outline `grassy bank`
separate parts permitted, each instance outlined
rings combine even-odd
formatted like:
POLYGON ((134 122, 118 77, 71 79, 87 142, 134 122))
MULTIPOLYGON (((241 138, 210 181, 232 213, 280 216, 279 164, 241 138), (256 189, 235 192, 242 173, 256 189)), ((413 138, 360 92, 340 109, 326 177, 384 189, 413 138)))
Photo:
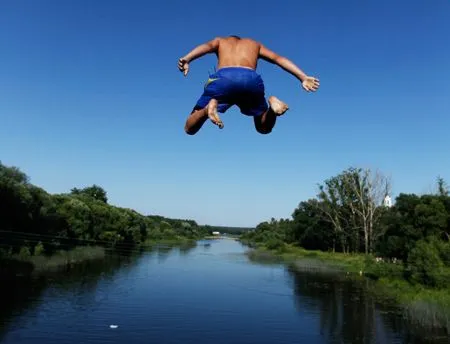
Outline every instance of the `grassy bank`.
POLYGON ((183 237, 176 237, 178 238, 163 239, 157 240, 151 239, 153 240, 146 240, 141 246, 145 247, 145 246, 166 245, 171 245, 169 246, 176 245, 188 245, 186 244, 192 245, 196 243, 199 239, 194 239, 183 237))
POLYGON ((107 252, 122 254, 126 252, 143 249, 160 245, 169 246, 195 246, 198 239, 192 239, 180 236, 175 238, 154 240, 148 240, 143 243, 132 248, 130 246, 113 248, 108 249, 100 246, 81 246, 68 250, 60 250, 50 255, 46 255, 40 248, 33 251, 26 247, 23 247, 18 254, 12 254, 5 251, 0 252, 0 277, 5 278, 13 276, 24 276, 37 275, 48 272, 62 271, 74 265, 89 261, 105 259, 107 252))
POLYGON ((361 254, 347 254, 317 251, 310 251, 290 245, 284 245, 277 249, 269 249, 263 245, 253 245, 253 249, 248 254, 251 259, 286 263, 297 271, 304 271, 336 273, 345 275, 349 274, 363 278, 369 278, 374 281, 370 285, 369 291, 381 299, 399 304, 404 311, 404 316, 413 324, 430 328, 442 328, 450 335, 450 288, 440 289, 428 288, 418 284, 413 284, 404 279, 404 267, 400 264, 377 262, 372 258, 361 254))
POLYGON ((220 239, 234 240, 238 240, 240 236, 236 235, 218 236, 212 235, 208 235, 210 236, 205 236, 203 239, 209 240, 220 239))
POLYGON ((371 288, 371 292, 385 298, 387 297, 400 304, 403 308, 405 317, 412 323, 419 326, 438 328, 443 328, 450 334, 450 289, 432 289, 417 285, 413 285, 407 281, 396 278, 382 277, 375 282, 371 288))
POLYGON ((14 253, 11 247, 4 249, 0 248, 0 279, 5 280, 17 277, 26 277, 67 270, 72 266, 95 260, 104 260, 108 254, 127 256, 136 253, 141 253, 148 249, 152 249, 158 246, 179 247, 194 247, 199 239, 185 238, 187 237, 180 237, 152 240, 147 240, 144 242, 136 244, 131 243, 119 243, 115 246, 109 245, 104 245, 104 242, 96 246, 77 246, 72 248, 66 247, 63 249, 47 251, 40 242, 34 247, 26 246, 21 246, 19 252, 14 253))
POLYGON ((64 270, 71 266, 92 260, 103 259, 105 256, 105 249, 101 247, 90 247, 85 246, 81 247, 75 247, 74 249, 66 251, 62 250, 55 253, 50 256, 43 255, 15 254, 1 258, 0 261, 0 275, 5 277, 13 275, 16 276, 27 276, 39 274, 46 272, 64 270))
POLYGON ((365 266, 365 256, 358 254, 354 254, 345 255, 338 253, 305 250, 301 248, 286 244, 279 248, 275 249, 270 249, 261 244, 262 245, 252 245, 253 250, 248 253, 253 258, 267 260, 276 260, 281 262, 294 264, 298 269, 313 270, 326 268, 331 271, 342 271, 354 273, 362 273, 365 266))

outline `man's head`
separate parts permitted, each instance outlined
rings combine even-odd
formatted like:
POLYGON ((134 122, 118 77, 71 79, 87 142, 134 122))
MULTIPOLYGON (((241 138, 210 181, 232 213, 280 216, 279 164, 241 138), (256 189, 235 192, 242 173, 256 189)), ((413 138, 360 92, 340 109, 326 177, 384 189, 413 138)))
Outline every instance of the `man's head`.
POLYGON ((241 39, 241 37, 236 35, 231 35, 228 37, 232 37, 237 39, 241 39))

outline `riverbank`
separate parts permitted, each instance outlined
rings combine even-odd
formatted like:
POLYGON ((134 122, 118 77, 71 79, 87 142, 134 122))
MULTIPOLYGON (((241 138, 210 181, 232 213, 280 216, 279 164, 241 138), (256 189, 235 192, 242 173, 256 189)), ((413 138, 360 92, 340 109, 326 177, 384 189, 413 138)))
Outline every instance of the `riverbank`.
POLYGON ((232 235, 220 236, 212 235, 210 236, 206 236, 202 239, 209 240, 219 240, 224 239, 231 240, 235 240, 239 241, 239 236, 237 235, 232 235))
POLYGON ((7 279, 12 277, 35 276, 42 274, 67 270, 72 266, 86 262, 105 259, 107 253, 120 254, 127 254, 133 251, 138 251, 159 246, 195 247, 199 239, 191 239, 184 237, 175 237, 177 238, 154 240, 148 240, 143 243, 132 248, 126 247, 107 248, 100 246, 79 246, 69 250, 60 250, 50 255, 46 255, 42 253, 32 254, 29 249, 23 248, 19 254, 3 254, 0 258, 0 278, 7 279))
POLYGON ((144 243, 139 246, 144 247, 151 247, 157 245, 195 245, 197 241, 202 239, 203 238, 198 238, 194 239, 183 237, 178 237, 176 238, 167 239, 153 240, 146 240, 145 243, 144 243))
POLYGON ((410 283, 402 277, 404 272, 403 266, 400 264, 377 262, 373 259, 362 254, 347 254, 317 251, 310 251, 290 245, 285 245, 277 249, 269 249, 263 245, 256 245, 248 253, 249 259, 272 261, 286 264, 297 271, 304 271, 333 273, 354 278, 365 278, 370 279, 369 289, 381 300, 397 303, 403 309, 404 315, 411 323, 428 328, 438 328, 450 335, 450 288, 444 289, 434 289, 410 283))
POLYGON ((82 246, 80 247, 76 247, 70 250, 61 250, 49 256, 41 254, 36 255, 26 254, 14 254, 9 256, 5 256, 0 259, 0 275, 2 278, 39 275, 43 273, 64 270, 74 265, 89 261, 95 260, 104 259, 106 255, 105 249, 103 247, 93 246, 82 246))

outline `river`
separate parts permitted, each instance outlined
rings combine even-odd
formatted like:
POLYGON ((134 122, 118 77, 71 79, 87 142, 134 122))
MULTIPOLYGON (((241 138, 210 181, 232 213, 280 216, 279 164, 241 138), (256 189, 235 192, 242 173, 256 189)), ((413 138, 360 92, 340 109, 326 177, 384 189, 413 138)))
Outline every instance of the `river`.
POLYGON ((294 272, 282 265, 253 262, 244 254, 247 248, 234 240, 220 239, 200 242, 190 247, 162 247, 130 256, 126 255, 114 256, 101 262, 85 264, 71 271, 13 286, 2 286, 0 321, 0 343, 46 343, 178 343, 234 344, 331 343, 425 343, 414 328, 408 327, 396 312, 380 306, 369 294, 361 283, 312 273, 294 272))

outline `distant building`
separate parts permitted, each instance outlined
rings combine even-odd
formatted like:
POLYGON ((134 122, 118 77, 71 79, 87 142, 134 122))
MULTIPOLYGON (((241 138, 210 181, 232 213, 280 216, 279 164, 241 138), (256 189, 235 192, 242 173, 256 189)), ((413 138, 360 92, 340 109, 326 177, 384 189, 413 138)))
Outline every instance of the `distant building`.
POLYGON ((220 232, 216 231, 212 232, 213 235, 220 235, 220 232))
POLYGON ((385 207, 390 207, 388 208, 392 207, 392 200, 390 196, 388 195, 386 195, 385 199, 384 197, 384 201, 383 203, 385 207))

